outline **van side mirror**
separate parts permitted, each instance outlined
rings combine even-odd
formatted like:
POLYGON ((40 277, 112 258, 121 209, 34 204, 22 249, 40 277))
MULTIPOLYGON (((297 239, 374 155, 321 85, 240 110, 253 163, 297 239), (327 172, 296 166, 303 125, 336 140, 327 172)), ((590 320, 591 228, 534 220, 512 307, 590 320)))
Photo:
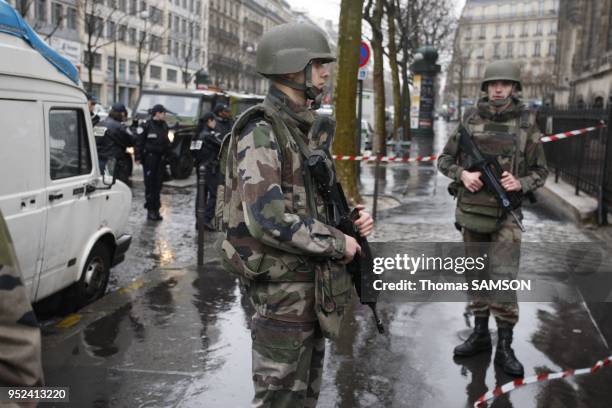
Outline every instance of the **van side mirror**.
POLYGON ((117 162, 116 158, 110 158, 106 163, 102 177, 102 181, 104 185, 109 186, 109 187, 115 184, 116 180, 116 170, 117 162))

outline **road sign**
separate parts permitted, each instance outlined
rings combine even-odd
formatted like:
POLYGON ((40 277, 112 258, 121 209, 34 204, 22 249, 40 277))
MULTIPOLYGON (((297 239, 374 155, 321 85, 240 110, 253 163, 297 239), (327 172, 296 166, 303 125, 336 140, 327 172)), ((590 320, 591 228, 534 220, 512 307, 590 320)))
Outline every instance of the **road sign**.
POLYGON ((361 68, 368 64, 371 55, 371 51, 369 46, 365 41, 361 41, 360 50, 359 63, 359 67, 361 68))
POLYGON ((366 68, 359 68, 358 73, 358 80, 362 80, 362 81, 366 79, 367 77, 367 72, 368 72, 366 68))

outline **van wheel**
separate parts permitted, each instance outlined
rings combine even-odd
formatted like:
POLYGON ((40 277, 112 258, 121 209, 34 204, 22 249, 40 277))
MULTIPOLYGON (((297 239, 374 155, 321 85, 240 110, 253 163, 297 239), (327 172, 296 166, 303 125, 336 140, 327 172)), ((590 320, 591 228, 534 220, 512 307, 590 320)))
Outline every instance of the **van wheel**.
POLYGON ((73 285, 71 297, 78 308, 83 307, 102 297, 106 290, 110 274, 110 266, 111 258, 109 248, 102 244, 98 243, 92 249, 88 257, 79 281, 73 285))

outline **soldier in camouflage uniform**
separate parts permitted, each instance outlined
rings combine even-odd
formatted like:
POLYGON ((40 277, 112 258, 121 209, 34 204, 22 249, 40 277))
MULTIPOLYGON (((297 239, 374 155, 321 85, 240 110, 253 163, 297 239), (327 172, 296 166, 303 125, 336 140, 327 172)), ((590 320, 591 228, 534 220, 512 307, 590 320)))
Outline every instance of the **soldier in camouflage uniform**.
MULTIPOLYGON (((516 96, 521 89, 520 69, 510 61, 496 61, 487 66, 481 88, 486 95, 479 100, 477 106, 465 112, 462 123, 470 132, 476 145, 483 154, 495 157, 503 168, 501 183, 506 191, 520 191, 525 194, 530 193, 543 185, 548 174, 543 148, 539 139, 540 133, 535 120, 535 113, 527 109, 516 96)), ((522 232, 514 220, 502 211, 495 198, 483 185, 480 172, 466 171, 466 154, 460 149, 459 133, 455 132, 450 138, 438 160, 438 169, 453 181, 448 191, 454 191, 458 201, 456 211, 456 224, 462 230, 464 242, 491 242, 490 252, 499 260, 498 264, 517 265, 522 232)), ((515 293, 512 293, 514 301, 498 301, 479 296, 473 297, 469 307, 475 317, 475 330, 468 339, 454 349, 455 356, 470 356, 492 348, 488 324, 490 312, 494 315, 498 328, 498 344, 494 361, 508 374, 523 377, 524 369, 511 348, 513 329, 518 320, 518 306, 515 293)), ((493 261, 490 269, 497 269, 493 261)))
MULTIPOLYGON (((324 202, 317 192, 305 164, 308 151, 328 142, 332 132, 318 132, 317 117, 313 110, 317 108, 329 73, 325 63, 335 61, 324 34, 317 28, 308 24, 285 24, 273 28, 264 35, 258 47, 257 71, 271 81, 270 90, 263 103, 248 110, 237 120, 229 140, 226 170, 223 223, 227 234, 221 244, 221 255, 226 268, 239 276, 246 288, 256 312, 252 320, 252 366, 255 392, 253 407, 316 407, 321 382, 325 347, 324 337, 338 336, 340 322, 353 292, 351 279, 344 266, 360 249, 356 241, 328 224, 324 202)), ((373 220, 363 210, 357 224, 362 235, 367 236, 373 229, 373 220)))
POLYGON ((41 340, 39 326, 30 304, 15 255, 11 238, 3 216, 0 211, 0 386, 43 386, 43 375, 41 363, 41 340))

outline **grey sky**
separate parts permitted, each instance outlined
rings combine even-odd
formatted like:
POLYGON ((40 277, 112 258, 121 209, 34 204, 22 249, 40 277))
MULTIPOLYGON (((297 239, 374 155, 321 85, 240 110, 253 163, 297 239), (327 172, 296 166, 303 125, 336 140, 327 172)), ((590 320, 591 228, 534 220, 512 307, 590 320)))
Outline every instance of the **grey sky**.
MULTIPOLYGON (((308 11, 311 16, 315 18, 323 18, 332 20, 337 23, 339 19, 340 7, 341 0, 287 0, 291 7, 296 9, 308 11)), ((457 17, 459 15, 464 5, 466 0, 455 0, 457 17)))

